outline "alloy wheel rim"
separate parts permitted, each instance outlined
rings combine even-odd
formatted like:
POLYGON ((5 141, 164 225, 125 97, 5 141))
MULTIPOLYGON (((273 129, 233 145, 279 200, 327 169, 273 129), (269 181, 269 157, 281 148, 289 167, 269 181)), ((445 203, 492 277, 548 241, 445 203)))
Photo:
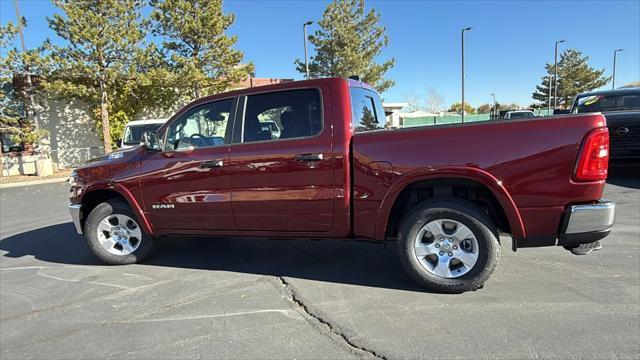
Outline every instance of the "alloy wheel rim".
POLYGON ((464 275, 472 269, 477 262, 479 254, 478 241, 472 231, 466 226, 458 221, 450 219, 436 219, 425 224, 418 233, 414 241, 414 255, 422 267, 431 274, 443 278, 456 278, 464 275))
POLYGON ((99 223, 97 231, 97 237, 100 244, 103 248, 111 254, 116 255, 123 256, 131 254, 136 251, 140 244, 142 239, 142 233, 140 228, 136 221, 127 215, 117 214, 113 214, 103 218, 99 223))

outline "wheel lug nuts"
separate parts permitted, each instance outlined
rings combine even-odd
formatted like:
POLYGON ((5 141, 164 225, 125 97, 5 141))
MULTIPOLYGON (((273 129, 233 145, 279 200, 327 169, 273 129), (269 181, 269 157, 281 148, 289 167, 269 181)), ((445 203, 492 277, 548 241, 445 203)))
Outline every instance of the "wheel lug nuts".
POLYGON ((448 256, 452 256, 454 255, 450 252, 449 251, 448 256))
POLYGON ((443 256, 441 255, 444 255, 444 253, 445 252, 441 251, 440 250, 439 255, 443 256))
POLYGON ((453 249, 456 250, 459 248, 455 245, 453 245, 453 249))
POLYGON ((435 244, 436 249, 437 248, 440 248, 440 244, 435 244))

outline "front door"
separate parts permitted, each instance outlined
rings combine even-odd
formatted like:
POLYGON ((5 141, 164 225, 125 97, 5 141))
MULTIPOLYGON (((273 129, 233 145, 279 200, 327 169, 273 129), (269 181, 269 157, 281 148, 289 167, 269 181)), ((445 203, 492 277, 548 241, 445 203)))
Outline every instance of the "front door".
POLYGON ((335 161, 332 157, 332 133, 331 124, 325 121, 327 109, 323 112, 322 94, 320 89, 299 89, 245 96, 243 120, 236 126, 241 128, 240 143, 232 145, 230 158, 231 198, 232 207, 239 230, 314 233, 330 232, 333 226, 334 174, 335 161))
POLYGON ((198 105, 188 108, 171 123, 165 131, 163 151, 150 154, 148 158, 142 161, 140 183, 145 209, 155 229, 164 230, 236 230, 230 204, 230 182, 228 164, 236 99, 226 99, 198 105))

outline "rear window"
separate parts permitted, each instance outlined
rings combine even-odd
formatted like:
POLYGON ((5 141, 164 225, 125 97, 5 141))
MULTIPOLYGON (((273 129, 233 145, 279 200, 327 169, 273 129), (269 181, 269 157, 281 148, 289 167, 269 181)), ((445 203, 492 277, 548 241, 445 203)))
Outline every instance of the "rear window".
POLYGON ((353 87, 350 89, 352 110, 352 128, 355 133, 374 130, 383 129, 385 125, 385 115, 379 96, 375 92, 359 87, 353 87))
POLYGON ((575 113, 604 112, 631 110, 640 110, 640 94, 614 94, 610 95, 592 95, 577 97, 576 106, 573 111, 575 113))

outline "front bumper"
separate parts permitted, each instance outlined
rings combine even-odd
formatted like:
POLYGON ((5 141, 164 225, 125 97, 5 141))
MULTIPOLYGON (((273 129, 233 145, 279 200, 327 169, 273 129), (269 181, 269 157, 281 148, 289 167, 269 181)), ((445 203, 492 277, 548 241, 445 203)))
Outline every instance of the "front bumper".
POLYGON ((81 221, 81 204, 71 204, 68 206, 69 212, 70 214, 74 224, 76 231, 79 235, 83 235, 83 231, 81 221))
POLYGON ((610 233, 615 221, 615 203, 611 201, 601 200, 592 204, 578 205, 570 206, 566 211, 557 245, 568 246, 574 246, 599 240, 605 237, 610 233))

